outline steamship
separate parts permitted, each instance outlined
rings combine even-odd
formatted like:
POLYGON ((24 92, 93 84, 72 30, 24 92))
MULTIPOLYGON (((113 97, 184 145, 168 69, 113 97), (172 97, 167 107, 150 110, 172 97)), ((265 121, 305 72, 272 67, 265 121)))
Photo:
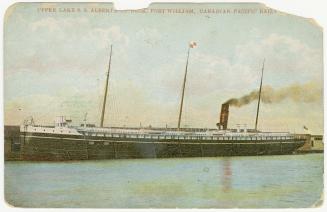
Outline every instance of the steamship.
POLYGON ((188 49, 185 72, 183 82, 181 100, 179 107, 179 111, 178 124, 176 128, 163 128, 141 127, 132 128, 124 127, 103 127, 108 89, 112 51, 112 45, 110 48, 110 53, 108 69, 106 76, 106 80, 103 104, 101 115, 100 126, 91 125, 86 122, 86 116, 81 126, 73 126, 71 120, 67 119, 63 116, 56 118, 54 126, 43 126, 35 124, 33 118, 24 121, 19 130, 19 136, 14 143, 19 144, 19 157, 23 160, 77 160, 100 159, 156 158, 197 157, 238 156, 274 155, 287 154, 291 154, 305 143, 305 138, 286 132, 264 132, 257 130, 263 72, 264 66, 262 68, 262 73, 259 94, 255 129, 248 129, 245 127, 239 127, 236 129, 228 129, 227 125, 228 121, 229 103, 222 104, 219 123, 213 128, 208 129, 196 128, 180 128, 182 115, 185 86, 187 79, 188 65, 190 50, 197 44, 191 43, 188 49))

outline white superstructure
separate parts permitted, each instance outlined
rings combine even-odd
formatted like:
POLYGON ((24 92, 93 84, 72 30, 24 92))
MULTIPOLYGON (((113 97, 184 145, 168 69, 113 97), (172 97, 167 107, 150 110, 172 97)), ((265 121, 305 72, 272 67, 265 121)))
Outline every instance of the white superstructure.
POLYGON ((55 119, 55 125, 53 126, 47 126, 35 125, 33 119, 29 120, 25 120, 23 125, 20 126, 20 132, 36 133, 53 134, 73 135, 82 135, 82 134, 78 132, 76 128, 69 126, 69 123, 72 121, 68 119, 67 120, 64 116, 60 116, 55 119))

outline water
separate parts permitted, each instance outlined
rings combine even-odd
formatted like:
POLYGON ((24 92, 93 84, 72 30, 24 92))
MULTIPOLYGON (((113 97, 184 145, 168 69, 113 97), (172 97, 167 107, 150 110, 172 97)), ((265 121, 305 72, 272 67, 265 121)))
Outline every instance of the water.
POLYGON ((116 160, 68 162, 5 162, 5 198, 9 204, 19 207, 96 207, 119 208, 203 208, 281 208, 290 207, 295 208, 310 207, 318 202, 321 197, 323 188, 323 154, 309 154, 303 155, 244 157, 200 158, 174 159, 158 159, 116 160))

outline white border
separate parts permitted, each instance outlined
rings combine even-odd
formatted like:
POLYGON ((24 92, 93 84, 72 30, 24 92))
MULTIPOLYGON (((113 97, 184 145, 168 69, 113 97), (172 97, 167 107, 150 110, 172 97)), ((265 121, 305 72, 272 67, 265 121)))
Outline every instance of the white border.
MULTIPOLYGON (((194 3, 217 2, 248 2, 263 3, 272 8, 292 14, 313 19, 323 28, 324 34, 324 61, 326 61, 326 44, 325 46, 326 36, 325 30, 327 27, 327 18, 325 0, 310 0, 312 1, 304 0, 259 0, 255 1, 247 0, 193 0, 123 0, 117 0, 107 1, 99 0, 95 2, 114 2, 115 8, 118 9, 135 9, 147 7, 152 2, 164 2, 168 3, 173 2, 187 2, 194 3)), ((2 20, 1 23, 1 30, 2 38, 0 42, 1 55, 0 60, 1 67, 1 72, 3 71, 3 21, 6 9, 11 5, 17 2, 39 2, 36 0, 0 0, 0 8, 2 20)), ((1 211, 26 211, 24 210, 33 211, 70 211, 74 209, 33 209, 13 208, 4 202, 3 183, 3 171, 0 175, 1 196, 0 205, 1 211)), ((4 110, 3 104, 3 73, 1 73, 0 81, 0 91, 1 95, 0 102, 0 138, 2 142, 3 140, 3 130, 4 118, 3 114, 4 110)), ((278 211, 326 211, 326 202, 322 207, 310 209, 281 209, 278 211)), ((4 170, 3 153, 3 142, 1 143, 0 148, 2 153, 0 165, 0 170, 4 170)), ((326 119, 326 91, 324 88, 324 120, 326 119)), ((207 211, 204 209, 178 209, 178 211, 207 211)), ((253 211, 253 209, 231 209, 227 211, 253 211)), ((70 0, 69 2, 90 2, 90 0, 70 0)), ((49 1, 42 1, 45 2, 66 2, 61 0, 51 0, 49 1)), ((255 211, 274 211, 274 209, 265 210, 263 209, 258 209, 255 211)), ((115 211, 118 209, 99 209, 98 210, 115 211)), ((162 211, 170 211, 176 209, 156 209, 162 211)), ((208 209, 211 211, 222 211, 225 209, 208 209)), ((324 133, 326 131, 326 122, 324 121, 324 133)), ((92 211, 95 209, 83 209, 83 211, 92 211)), ((130 211, 131 209, 120 209, 120 211, 130 211)), ((326 80, 326 76, 324 73, 324 87, 326 80)), ((154 211, 155 209, 147 209, 147 211, 154 211)), ((324 70, 326 70, 326 63, 324 63, 324 70)), ((133 209, 134 210, 143 211, 143 209, 133 209)), ((326 157, 324 157, 325 163, 326 165, 326 157)))

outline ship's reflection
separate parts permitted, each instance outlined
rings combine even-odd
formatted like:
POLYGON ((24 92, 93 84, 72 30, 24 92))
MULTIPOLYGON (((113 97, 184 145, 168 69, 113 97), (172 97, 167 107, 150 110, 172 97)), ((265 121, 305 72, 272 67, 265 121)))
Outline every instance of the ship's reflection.
POLYGON ((222 169, 223 167, 222 184, 222 188, 224 192, 229 192, 231 188, 232 172, 231 166, 231 162, 229 158, 225 158, 224 160, 223 158, 222 169))

